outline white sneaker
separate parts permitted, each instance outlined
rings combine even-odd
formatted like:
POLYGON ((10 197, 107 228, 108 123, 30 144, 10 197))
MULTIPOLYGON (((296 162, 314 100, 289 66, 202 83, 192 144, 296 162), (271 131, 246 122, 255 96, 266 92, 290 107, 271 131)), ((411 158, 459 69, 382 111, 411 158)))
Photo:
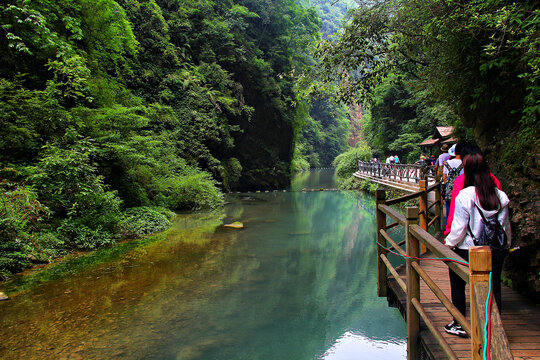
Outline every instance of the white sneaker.
POLYGON ((444 327, 445 331, 450 334, 462 337, 468 337, 467 334, 459 324, 454 320, 449 324, 444 327))

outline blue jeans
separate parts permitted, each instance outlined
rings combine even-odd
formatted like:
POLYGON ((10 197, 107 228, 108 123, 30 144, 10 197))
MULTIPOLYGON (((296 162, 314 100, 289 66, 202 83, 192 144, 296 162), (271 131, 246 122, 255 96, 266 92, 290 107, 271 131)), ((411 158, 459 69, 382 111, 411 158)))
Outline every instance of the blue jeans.
POLYGON ((446 217, 445 225, 445 229, 448 224, 448 216, 450 209, 450 201, 445 201, 446 211, 445 219, 446 217))

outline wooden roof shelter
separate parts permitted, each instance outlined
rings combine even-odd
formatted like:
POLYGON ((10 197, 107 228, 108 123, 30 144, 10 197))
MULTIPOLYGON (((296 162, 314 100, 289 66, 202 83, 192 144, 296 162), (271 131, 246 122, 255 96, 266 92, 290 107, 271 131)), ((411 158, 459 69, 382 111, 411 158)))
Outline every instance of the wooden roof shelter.
POLYGON ((423 151, 427 151, 431 154, 434 148, 437 148, 441 146, 446 143, 450 145, 452 143, 456 142, 456 139, 452 138, 451 136, 453 132, 454 128, 453 126, 438 126, 435 131, 431 139, 428 139, 419 144, 423 151))

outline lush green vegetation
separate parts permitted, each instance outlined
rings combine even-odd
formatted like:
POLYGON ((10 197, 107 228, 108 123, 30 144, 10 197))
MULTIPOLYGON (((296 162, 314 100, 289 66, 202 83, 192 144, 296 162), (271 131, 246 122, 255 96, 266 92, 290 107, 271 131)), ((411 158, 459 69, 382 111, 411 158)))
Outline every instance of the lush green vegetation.
POLYGON ((346 178, 349 178, 351 174, 357 171, 358 165, 358 161, 369 161, 372 157, 372 153, 370 147, 365 143, 358 143, 356 147, 352 148, 346 152, 341 154, 335 158, 333 164, 335 168, 335 172, 338 179, 342 180, 346 178))
POLYGON ((307 62, 306 45, 319 36, 320 23, 315 12, 291 0, 193 1, 82 0, 38 1, 10 0, 0 4, 2 28, 0 39, 0 161, 2 186, 0 212, 0 273, 5 276, 35 262, 48 261, 51 257, 74 248, 90 249, 114 243, 120 236, 135 236, 166 229, 170 210, 213 208, 221 205, 224 191, 235 189, 284 187, 289 181, 294 137, 302 123, 295 111, 294 75, 307 62))
MULTIPOLYGON (((353 1, 349 0, 191 0, 103 0, 47 1, 7 0, 0 5, 2 29, 0 36, 0 275, 5 277, 35 262, 43 262, 72 249, 90 249, 111 244, 123 236, 134 237, 166 229, 172 210, 216 208, 223 203, 223 191, 283 188, 289 184, 291 170, 334 165, 343 185, 358 160, 397 154, 405 162, 414 162, 420 153, 417 144, 433 133, 435 125, 454 125, 458 139, 474 139, 491 154, 492 165, 509 164, 503 177, 531 176, 538 183, 537 158, 539 141, 540 9, 536 2, 496 0, 461 2, 454 0, 353 1)), ((532 239, 533 227, 515 226, 532 239)), ((514 187, 515 194, 527 187, 514 187)))
MULTIPOLYGON (((351 22, 337 41, 325 40, 319 45, 317 54, 322 60, 323 68, 319 75, 325 82, 341 81, 339 98, 346 100, 358 96, 372 103, 380 101, 379 86, 391 76, 398 81, 396 90, 404 88, 414 96, 415 106, 427 109, 445 109, 436 121, 457 118, 466 125, 475 129, 478 141, 483 145, 491 144, 501 131, 518 131, 520 138, 524 137, 515 150, 517 154, 537 148, 539 139, 537 121, 540 111, 538 94, 540 87, 538 53, 540 44, 538 35, 540 20, 538 4, 532 1, 512 2, 501 0, 475 1, 464 4, 458 1, 425 1, 407 0, 368 3, 356 10, 351 22)), ((518 166, 530 165, 534 155, 518 166)))
MULTIPOLYGON (((303 106, 298 113, 303 125, 296 141, 293 166, 293 170, 305 170, 309 168, 330 167, 334 159, 341 153, 347 151, 348 147, 347 141, 350 134, 350 112, 348 106, 331 100, 337 88, 329 87, 326 92, 315 96, 305 92, 303 88, 304 84, 300 82, 299 98, 303 106)), ((323 39, 336 33, 341 29, 342 24, 346 22, 348 10, 352 9, 357 6, 355 2, 350 0, 335 1, 329 0, 300 1, 306 7, 312 6, 320 16, 322 24, 321 30, 323 39)), ((317 60, 311 59, 311 66, 317 67, 317 60)))
POLYGON ((411 0, 395 1, 383 0, 362 2, 341 34, 321 41, 316 52, 321 65, 305 76, 307 92, 322 93, 339 83, 337 98, 347 102, 360 101, 369 108, 368 115, 363 117, 363 132, 375 155, 383 158, 394 152, 410 162, 417 158, 416 144, 433 133, 434 125, 454 124, 454 136, 460 140, 475 141, 482 147, 492 170, 502 181, 503 187, 512 199, 514 244, 525 250, 512 253, 507 260, 508 279, 515 285, 535 295, 537 300, 540 293, 538 259, 540 248, 537 209, 540 177, 538 154, 540 142, 540 127, 538 123, 540 112, 540 4, 536 1, 489 0, 485 1, 429 0, 425 1, 411 0))

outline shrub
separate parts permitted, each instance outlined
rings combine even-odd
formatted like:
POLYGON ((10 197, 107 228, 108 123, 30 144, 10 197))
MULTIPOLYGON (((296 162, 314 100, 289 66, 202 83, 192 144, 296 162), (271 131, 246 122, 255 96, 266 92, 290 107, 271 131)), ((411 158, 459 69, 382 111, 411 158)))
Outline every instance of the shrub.
POLYGON ((130 208, 124 212, 121 224, 125 236, 139 236, 147 234, 159 232, 165 230, 170 227, 171 223, 168 218, 168 216, 153 208, 147 207, 138 207, 134 208, 130 208))
POLYGON ((351 176, 355 172, 357 171, 358 166, 357 164, 359 160, 364 161, 368 161, 372 158, 372 153, 370 147, 362 142, 358 143, 356 147, 351 149, 346 152, 341 154, 336 157, 333 163, 335 168, 335 172, 338 179, 343 179, 351 176))
POLYGON ((223 196, 217 187, 216 183, 209 174, 198 170, 193 169, 191 174, 187 174, 183 176, 170 177, 163 180, 161 184, 165 197, 165 206, 171 209, 189 209, 193 210, 215 208, 223 203, 223 196))
POLYGON ((113 242, 119 233, 119 226, 121 201, 115 191, 109 191, 92 160, 92 156, 97 150, 90 139, 82 139, 76 132, 68 130, 62 144, 47 146, 43 157, 36 166, 31 168, 32 175, 30 179, 38 192, 41 200, 51 211, 55 217, 55 223, 58 227, 59 234, 68 245, 73 245, 79 248, 93 248, 113 242))
POLYGON ((40 222, 47 216, 47 210, 42 204, 38 202, 36 192, 29 187, 25 186, 6 180, 2 180, 0 184, 0 276, 5 279, 10 273, 17 272, 30 265, 32 261, 42 261, 47 258, 39 244, 34 241, 33 237, 36 231, 39 231, 40 222))

